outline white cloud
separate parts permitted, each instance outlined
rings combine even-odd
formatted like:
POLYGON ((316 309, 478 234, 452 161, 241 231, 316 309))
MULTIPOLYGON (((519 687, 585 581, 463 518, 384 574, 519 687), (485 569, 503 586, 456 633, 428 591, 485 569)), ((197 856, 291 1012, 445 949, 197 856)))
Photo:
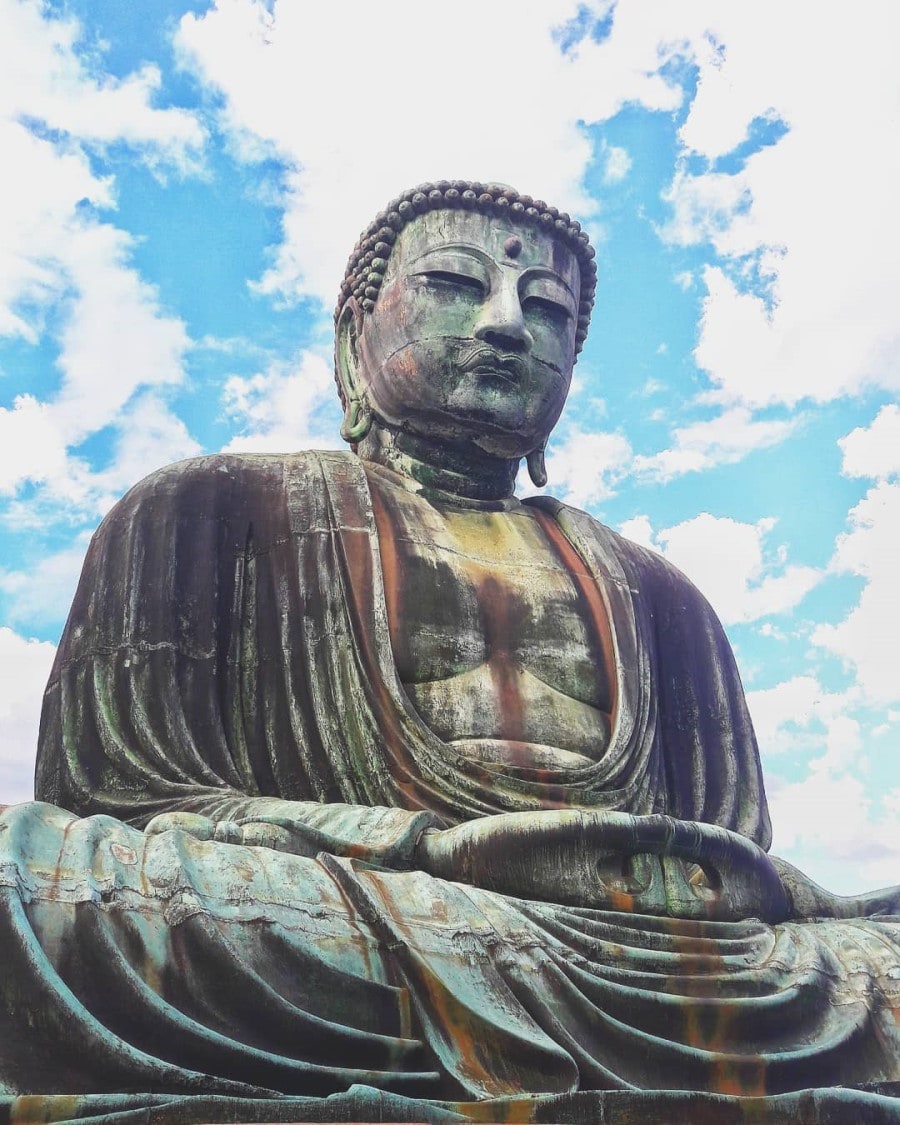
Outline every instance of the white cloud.
POLYGON ((784 440, 798 424, 798 419, 784 420, 755 420, 747 408, 735 407, 710 419, 673 430, 674 446, 655 454, 635 456, 633 468, 637 474, 666 482, 685 473, 707 470, 717 465, 736 462, 754 450, 768 447, 784 440))
POLYGON ((33 0, 0 0, 0 23, 5 31, 0 40, 0 113, 12 121, 20 117, 42 120, 51 128, 95 146, 122 141, 143 151, 152 162, 165 161, 184 171, 194 168, 204 141, 204 131, 193 114, 178 108, 157 108, 151 103, 161 83, 158 69, 149 65, 121 79, 97 73, 97 67, 90 67, 79 50, 81 33, 77 20, 48 17, 47 5, 33 0))
POLYGON ((183 357, 189 342, 183 323, 161 311, 157 294, 128 263, 130 237, 108 225, 94 224, 68 231, 66 265, 76 292, 61 337, 62 350, 59 362, 64 382, 52 408, 67 442, 73 443, 112 420, 139 387, 178 383, 183 378, 183 357))
MULTIPOLYGON (((16 170, 0 183, 0 330, 35 342, 42 326, 41 317, 48 303, 71 291, 89 301, 92 295, 86 283, 94 270, 122 269, 129 244, 123 232, 98 224, 90 210, 115 208, 115 181, 94 172, 90 154, 97 144, 125 143, 158 163, 167 162, 180 170, 192 167, 205 137, 194 115, 179 109, 157 109, 150 103, 160 78, 151 68, 121 80, 99 75, 97 65, 88 70, 79 53, 77 22, 47 17, 45 6, 31 0, 0 0, 0 22, 5 30, 0 42, 0 140, 6 167, 16 170)), ((99 279, 100 295, 109 295, 109 278, 99 279)))
MULTIPOLYGON (((185 425, 156 393, 146 392, 130 396, 125 406, 107 420, 108 410, 95 419, 93 430, 109 423, 111 456, 107 465, 93 469, 85 460, 67 451, 66 435, 77 441, 86 436, 79 426, 76 405, 63 402, 40 403, 31 396, 18 396, 11 411, 0 407, 0 494, 12 495, 25 480, 41 485, 40 492, 28 501, 40 521, 65 515, 92 518, 103 515, 125 489, 162 464, 200 453, 201 447, 189 434, 185 425)), ((8 509, 20 524, 24 517, 21 507, 14 504, 8 509)))
POLYGON ((0 695, 0 798, 6 803, 28 800, 33 796, 33 775, 42 693, 50 672, 55 650, 52 644, 23 637, 6 627, 0 627, 0 665, 4 670, 3 691, 0 695))
POLYGON ((632 166, 632 160, 627 150, 621 147, 611 145, 606 147, 605 154, 603 181, 608 184, 618 183, 626 177, 632 166))
POLYGON ((752 199, 745 174, 707 173, 699 177, 679 170, 664 198, 672 205, 672 216, 660 232, 664 240, 683 246, 695 245, 706 241, 717 243, 724 232, 729 230, 740 210, 749 206, 752 199))
POLYGON ((819 749, 826 746, 840 756, 846 747, 852 744, 854 750, 859 750, 859 725, 846 714, 858 701, 858 691, 828 692, 816 677, 808 674, 797 676, 768 688, 747 692, 747 700, 763 757, 795 752, 799 749, 819 749), (846 722, 853 722, 855 733, 852 738, 846 722))
POLYGON ((897 674, 897 639, 900 634, 900 601, 897 590, 897 577, 900 572, 900 484, 881 482, 872 488, 849 514, 850 529, 839 537, 830 567, 833 571, 861 576, 866 582, 857 603, 845 619, 837 625, 822 624, 812 633, 812 641, 833 653, 854 669, 858 683, 870 702, 884 704, 900 701, 900 678, 897 674))
MULTIPOLYGON (((614 38, 628 40, 627 49, 587 39, 563 55, 551 32, 579 12, 577 0, 551 0, 526 12, 516 0, 458 0, 437 35, 414 0, 396 0, 386 5, 339 5, 220 0, 207 13, 182 17, 178 41, 185 63, 224 96, 223 120, 240 154, 248 160, 274 150, 294 169, 285 181, 283 239, 262 282, 263 291, 290 298, 311 294, 330 304, 348 254, 360 230, 396 191, 433 177, 497 178, 589 217, 593 206, 580 185, 593 151, 583 124, 603 120, 631 101, 658 109, 675 110, 684 96, 680 88, 657 73, 661 60, 656 39, 646 33, 634 10, 616 10, 614 38), (490 107, 496 102, 485 77, 499 68, 515 68, 510 90, 537 91, 518 112, 501 111, 502 125, 490 107)), ((616 155, 611 170, 620 175, 625 159, 616 155)))
POLYGON ((594 507, 614 495, 617 482, 621 479, 632 458, 631 448, 627 440, 619 433, 586 433, 574 427, 561 443, 551 445, 547 458, 547 472, 552 491, 566 502, 580 508, 594 507))
POLYGON ((28 569, 19 571, 0 571, 0 588, 7 597, 8 603, 6 617, 10 622, 34 627, 61 624, 65 619, 72 601, 84 560, 87 545, 86 536, 80 536, 72 546, 47 556, 28 569))
POLYGON ((753 621, 766 616, 788 612, 795 607, 822 578, 822 573, 814 568, 786 563, 783 550, 772 551, 767 542, 775 524, 775 520, 763 519, 752 525, 702 512, 696 517, 654 533, 649 520, 644 516, 635 517, 622 526, 623 534, 657 550, 686 574, 704 594, 725 624, 753 621))
POLYGON ((114 421, 110 462, 101 469, 89 470, 80 462, 72 461, 65 481, 53 482, 53 495, 90 510, 98 515, 103 515, 125 490, 154 470, 166 464, 202 453, 202 448, 190 435, 184 423, 157 393, 146 391, 132 397, 114 421))
POLYGON ((900 683, 897 676, 896 642, 900 631, 900 599, 897 595, 897 576, 900 565, 900 486, 894 479, 900 470, 900 411, 895 404, 887 404, 868 427, 858 427, 837 442, 843 453, 842 472, 849 477, 867 477, 878 481, 848 513, 848 530, 837 538, 830 568, 833 572, 854 575, 865 580, 857 602, 840 623, 819 625, 812 634, 812 642, 835 655, 855 673, 856 680, 868 702, 883 706, 900 700, 900 683))
POLYGON ((182 380, 184 355, 189 342, 183 322, 162 309, 157 291, 142 279, 132 262, 132 236, 99 218, 100 212, 115 209, 115 181, 94 170, 94 157, 112 143, 123 144, 158 172, 167 167, 182 173, 196 167, 205 134, 193 115, 177 108, 157 109, 153 104, 160 76, 152 66, 118 80, 103 74, 101 53, 86 62, 77 22, 52 18, 44 5, 31 0, 0 0, 0 144, 8 167, 16 171, 0 182, 0 334, 38 344, 50 337, 58 347, 59 388, 44 397, 23 393, 0 413, 0 492, 11 493, 31 481, 73 501, 88 471, 72 452, 83 439, 127 417, 126 406, 139 389, 177 383, 182 380))
POLYGON ((626 538, 646 548, 660 552, 660 547, 656 540, 653 528, 650 519, 645 515, 638 515, 622 523, 619 528, 620 533, 626 538))
POLYGON ((900 474, 900 407, 893 403, 883 406, 869 427, 858 427, 837 442, 843 453, 842 473, 850 477, 866 477, 877 480, 889 478, 900 474))
POLYGON ((848 895, 895 883, 900 865, 900 818, 895 790, 875 797, 863 780, 872 770, 871 732, 861 719, 862 692, 855 685, 844 691, 827 691, 815 675, 801 675, 762 690, 749 692, 747 698, 766 771, 767 788, 773 825, 773 852, 784 856, 828 889, 848 895), (810 756, 803 776, 789 781, 772 770, 789 769, 801 754, 810 756))
POLYGON ((852 767, 863 748, 862 729, 859 720, 845 713, 836 716, 829 725, 826 735, 826 753, 813 764, 816 770, 834 774, 838 774, 852 767))
MULTIPOLYGON (((723 401, 757 405, 831 399, 873 383, 893 390, 900 386, 900 335, 896 322, 896 295, 900 288, 900 228, 895 219, 894 187, 900 173, 900 152, 894 142, 900 98, 893 49, 900 26, 900 10, 888 0, 866 4, 849 23, 840 7, 828 4, 817 9, 813 36, 806 12, 766 0, 752 7, 706 3, 673 7, 667 24, 679 24, 699 64, 699 89, 680 132, 686 153, 713 162, 743 141, 753 120, 784 120, 790 132, 727 173, 713 164, 697 175, 682 169, 672 184, 673 217, 666 236, 684 243, 708 240, 739 284, 718 267, 706 271, 708 289, 696 360, 707 370, 723 401), (771 303, 762 300, 749 268, 755 263, 769 279, 771 303), (701 29, 714 29, 714 40, 703 41, 701 29), (840 59, 841 80, 835 81, 834 60, 840 59)), ((658 8, 646 21, 659 33, 658 8)))
POLYGON ((896 884, 900 861, 900 816, 895 803, 890 804, 890 795, 879 803, 869 795, 860 779, 848 773, 835 773, 825 770, 813 770, 799 782, 774 784, 769 793, 774 835, 772 851, 788 858, 812 878, 836 893, 851 894, 896 884))
POLYGON ((64 252, 69 231, 78 221, 78 208, 82 199, 95 206, 109 207, 113 204, 110 181, 94 176, 87 156, 74 145, 55 145, 32 134, 26 127, 0 114, 0 143, 7 165, 16 169, 16 175, 3 177, 0 190, 0 335, 24 337, 30 343, 38 342, 47 306, 62 295, 69 284, 58 255, 64 252))
POLYGON ((12 494, 24 480, 41 482, 51 479, 63 479, 67 469, 66 443, 47 404, 38 401, 33 395, 17 395, 11 409, 0 407, 0 494, 12 494))
POLYGON ((247 377, 232 376, 225 384, 223 398, 226 410, 240 432, 225 447, 223 452, 283 452, 306 448, 337 448, 342 444, 337 441, 339 406, 332 368, 321 355, 306 350, 293 362, 273 361, 266 371, 247 377))
POLYGON ((896 883, 900 860, 900 815, 889 791, 879 802, 862 779, 871 771, 871 734, 859 717, 863 696, 856 685, 845 691, 827 691, 814 675, 800 675, 766 689, 749 692, 747 698, 764 761, 773 827, 773 852, 784 856, 828 889, 848 895, 896 883), (786 768, 802 754, 810 755, 803 777, 789 781, 769 771, 774 768, 786 768))
POLYGON ((837 656, 855 672, 857 682, 870 703, 885 705, 900 700, 900 681, 897 676, 897 638, 900 634, 900 599, 897 594, 897 576, 900 571, 900 484, 894 479, 900 470, 900 410, 894 403, 883 406, 869 427, 857 427, 837 442, 843 453, 842 473, 850 477, 869 477, 877 482, 848 513, 848 530, 837 538, 830 568, 833 572, 854 575, 865 580, 856 604, 839 624, 821 624, 812 634, 813 642, 837 656))

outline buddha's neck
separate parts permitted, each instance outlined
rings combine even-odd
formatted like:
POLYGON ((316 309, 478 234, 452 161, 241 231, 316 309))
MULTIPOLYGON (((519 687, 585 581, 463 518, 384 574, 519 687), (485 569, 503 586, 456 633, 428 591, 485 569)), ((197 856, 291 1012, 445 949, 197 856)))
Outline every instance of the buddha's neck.
POLYGON ((376 421, 367 437, 360 442, 357 451, 361 459, 383 466, 416 482, 426 490, 435 490, 464 500, 504 502, 512 498, 519 461, 493 457, 474 447, 461 447, 380 426, 376 421))

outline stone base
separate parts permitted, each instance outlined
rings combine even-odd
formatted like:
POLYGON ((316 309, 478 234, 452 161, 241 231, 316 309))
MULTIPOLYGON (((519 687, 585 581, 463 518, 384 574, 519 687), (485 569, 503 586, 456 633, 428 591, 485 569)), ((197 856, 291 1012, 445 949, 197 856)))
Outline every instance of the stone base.
POLYGON ((24 1125, 75 1122, 108 1125, 283 1125, 291 1123, 363 1123, 386 1122, 429 1125, 471 1121, 486 1125, 517 1122, 525 1125, 726 1125, 829 1125, 900 1123, 900 1083, 884 1083, 865 1089, 836 1088, 808 1090, 768 1097, 741 1097, 685 1091, 641 1091, 585 1092, 568 1095, 506 1098, 479 1102, 440 1102, 411 1099, 362 1086, 325 1098, 288 1097, 267 1099, 239 1099, 220 1096, 141 1094, 0 1096, 0 1125, 24 1125))

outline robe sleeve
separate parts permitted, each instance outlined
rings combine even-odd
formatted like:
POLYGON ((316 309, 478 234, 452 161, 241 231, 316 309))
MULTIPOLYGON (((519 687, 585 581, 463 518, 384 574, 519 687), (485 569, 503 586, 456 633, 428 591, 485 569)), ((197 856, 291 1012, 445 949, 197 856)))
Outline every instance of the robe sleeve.
POLYGON ((717 615, 701 592, 674 566, 658 555, 617 537, 620 551, 632 574, 642 625, 648 640, 651 680, 655 685, 658 702, 657 738, 666 797, 665 810, 670 816, 721 825, 748 837, 766 851, 771 844, 771 828, 757 743, 733 651, 717 615))
POLYGON ((219 819, 285 816, 296 818, 322 850, 407 867, 420 832, 442 821, 428 812, 372 805, 343 783, 312 721, 319 670, 305 668, 297 653, 315 649, 321 605, 338 592, 317 587, 317 574, 303 572, 295 509, 304 502, 286 476, 286 458, 217 456, 173 465, 147 478, 112 509, 93 538, 45 694, 36 771, 36 797, 85 816, 103 812, 140 827, 162 812, 188 811, 219 819))

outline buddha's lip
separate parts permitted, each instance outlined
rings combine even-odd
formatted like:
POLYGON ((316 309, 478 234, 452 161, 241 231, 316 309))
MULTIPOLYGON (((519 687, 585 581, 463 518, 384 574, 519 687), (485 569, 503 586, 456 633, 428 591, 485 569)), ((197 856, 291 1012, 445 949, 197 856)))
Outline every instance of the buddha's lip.
POLYGON ((517 382, 508 369, 488 363, 482 363, 473 367, 469 367, 465 369, 467 373, 472 373, 482 375, 494 375, 503 380, 513 385, 517 382))
POLYGON ((501 352, 489 346, 481 345, 470 350, 461 357, 459 366, 464 373, 495 374, 509 381, 521 379, 525 373, 526 363, 522 357, 514 353, 501 352))

